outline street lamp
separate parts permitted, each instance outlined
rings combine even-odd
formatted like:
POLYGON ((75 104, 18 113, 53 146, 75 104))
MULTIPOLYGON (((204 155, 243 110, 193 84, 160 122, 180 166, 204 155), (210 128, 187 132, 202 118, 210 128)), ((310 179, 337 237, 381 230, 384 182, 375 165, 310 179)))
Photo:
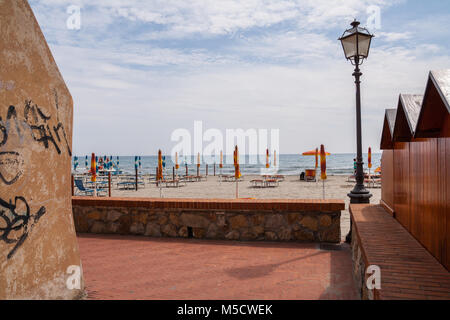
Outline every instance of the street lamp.
POLYGON ((371 42, 371 40, 374 36, 365 28, 359 27, 360 23, 361 22, 355 21, 351 23, 352 28, 345 31, 340 40, 346 57, 355 67, 353 75, 355 77, 356 91, 356 110, 357 132, 357 139, 356 178, 356 184, 353 190, 348 195, 351 199, 350 203, 370 203, 370 198, 372 195, 364 186, 364 178, 362 152, 361 125, 361 110, 360 87, 360 78, 362 74, 360 71, 359 67, 368 56, 371 42))

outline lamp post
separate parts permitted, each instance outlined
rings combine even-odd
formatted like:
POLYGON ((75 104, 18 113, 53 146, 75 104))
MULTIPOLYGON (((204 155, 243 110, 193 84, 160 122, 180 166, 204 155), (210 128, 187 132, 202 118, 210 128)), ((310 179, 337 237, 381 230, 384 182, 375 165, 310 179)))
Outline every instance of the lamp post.
POLYGON ((357 132, 357 138, 356 179, 356 184, 353 189, 348 195, 350 197, 351 203, 370 203, 370 198, 372 195, 364 186, 364 177, 362 151, 361 124, 361 109, 360 86, 360 78, 362 74, 359 67, 368 56, 371 42, 371 40, 374 36, 365 28, 359 27, 360 23, 356 20, 350 24, 353 27, 345 31, 341 38, 339 38, 343 47, 346 59, 350 61, 355 67, 353 75, 355 77, 356 91, 356 110, 357 132))

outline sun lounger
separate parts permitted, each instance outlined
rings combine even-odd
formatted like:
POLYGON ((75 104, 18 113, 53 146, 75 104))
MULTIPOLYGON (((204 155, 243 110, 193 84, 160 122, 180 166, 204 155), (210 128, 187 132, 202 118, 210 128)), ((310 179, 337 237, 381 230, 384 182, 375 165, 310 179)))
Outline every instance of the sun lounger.
POLYGON ((251 180, 250 182, 252 185, 252 187, 257 188, 261 188, 265 187, 265 181, 261 179, 253 179, 255 180, 251 180))
MULTIPOLYGON (((84 186, 83 181, 82 179, 75 179, 74 181, 76 188, 77 186, 78 192, 79 194, 89 196, 94 196, 95 189, 93 188, 88 188, 84 186)), ((99 188, 96 189, 97 196, 106 196, 106 189, 99 188)))

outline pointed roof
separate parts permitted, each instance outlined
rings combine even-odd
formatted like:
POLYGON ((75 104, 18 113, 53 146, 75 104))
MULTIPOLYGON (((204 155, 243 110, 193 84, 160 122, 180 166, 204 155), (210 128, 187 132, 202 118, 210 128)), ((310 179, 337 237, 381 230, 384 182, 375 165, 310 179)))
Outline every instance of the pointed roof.
POLYGON ((410 141, 414 134, 422 103, 423 99, 423 95, 411 94, 400 94, 398 103, 397 112, 393 134, 393 141, 406 142, 410 141))
POLYGON ((393 147, 393 140, 392 140, 395 122, 396 117, 397 109, 386 109, 385 112, 385 116, 383 128, 381 141, 380 148, 381 150, 392 149, 393 147))
POLYGON ((414 137, 419 138, 429 138, 441 136, 441 131, 444 124, 450 113, 450 69, 444 70, 430 71, 421 110, 419 115, 414 137))

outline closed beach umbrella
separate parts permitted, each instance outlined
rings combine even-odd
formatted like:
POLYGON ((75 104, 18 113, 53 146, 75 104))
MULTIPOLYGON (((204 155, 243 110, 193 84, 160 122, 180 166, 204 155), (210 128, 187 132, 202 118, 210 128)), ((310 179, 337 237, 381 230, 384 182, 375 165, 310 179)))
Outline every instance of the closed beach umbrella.
POLYGON ((135 156, 135 168, 137 171, 138 167, 138 158, 139 157, 135 156))
POLYGON ((369 147, 368 152, 368 167, 369 169, 372 168, 372 154, 371 147, 369 147))
POLYGON ((178 154, 176 151, 175 156, 175 167, 177 171, 179 169, 178 158, 178 154))
POLYGON ((326 155, 327 155, 324 148, 324 145, 321 145, 320 155, 321 171, 321 178, 322 180, 326 180, 327 179, 326 168, 326 155))
POLYGON ((163 165, 162 152, 160 149, 158 152, 158 164, 157 179, 158 181, 163 179, 163 165))
POLYGON ((197 162, 197 166, 199 169, 200 165, 200 153, 198 153, 197 162))
POLYGON ((221 150, 220 155, 220 161, 219 168, 222 169, 223 167, 223 153, 221 150))
POLYGON ((116 160, 117 164, 117 168, 119 168, 119 166, 120 160, 119 162, 119 157, 118 155, 116 160))
POLYGON ((269 168, 270 167, 269 158, 269 150, 267 147, 266 152, 266 168, 269 168))
POLYGON ((74 169, 76 172, 78 165, 78 158, 76 155, 74 158, 74 169))
POLYGON ((96 158, 94 153, 92 153, 91 162, 91 167, 90 171, 91 175, 91 180, 92 182, 96 182, 97 172, 96 158))
POLYGON ((241 174, 239 166, 239 160, 238 147, 236 146, 235 145, 234 158, 235 174, 235 178, 238 179, 241 177, 241 174))
POLYGON ((141 160, 141 156, 138 157, 139 169, 141 169, 142 165, 141 160))

